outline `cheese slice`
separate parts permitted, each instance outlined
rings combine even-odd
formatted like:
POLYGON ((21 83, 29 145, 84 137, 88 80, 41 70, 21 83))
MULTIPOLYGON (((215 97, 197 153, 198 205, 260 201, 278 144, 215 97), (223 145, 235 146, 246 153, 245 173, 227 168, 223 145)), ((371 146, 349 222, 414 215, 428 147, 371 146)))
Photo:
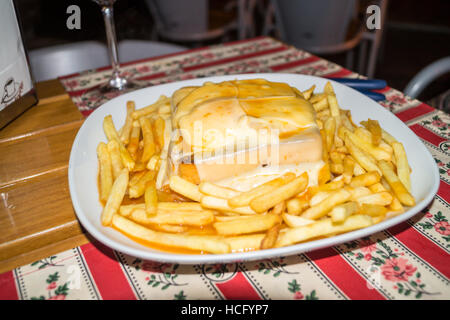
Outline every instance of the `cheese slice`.
POLYGON ((311 104, 298 95, 295 90, 285 83, 276 83, 261 79, 228 81, 219 83, 206 83, 200 87, 186 87, 175 92, 172 98, 172 121, 174 128, 178 130, 180 138, 174 142, 169 156, 172 162, 173 174, 177 174, 177 166, 181 161, 195 163, 200 181, 223 181, 236 178, 264 167, 270 170, 280 172, 280 167, 290 166, 299 167, 304 163, 321 164, 322 156, 322 141, 315 119, 315 112, 311 104))

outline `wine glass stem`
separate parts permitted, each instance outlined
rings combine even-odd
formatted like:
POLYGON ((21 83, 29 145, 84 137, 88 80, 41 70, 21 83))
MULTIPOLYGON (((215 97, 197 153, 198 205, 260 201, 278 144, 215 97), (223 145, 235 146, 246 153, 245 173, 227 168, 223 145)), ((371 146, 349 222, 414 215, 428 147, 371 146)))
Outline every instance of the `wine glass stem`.
POLYGON ((102 11, 105 23, 105 26, 109 51, 109 55, 111 62, 113 73, 112 78, 119 78, 119 65, 118 56, 117 41, 114 23, 113 6, 102 6, 102 11))

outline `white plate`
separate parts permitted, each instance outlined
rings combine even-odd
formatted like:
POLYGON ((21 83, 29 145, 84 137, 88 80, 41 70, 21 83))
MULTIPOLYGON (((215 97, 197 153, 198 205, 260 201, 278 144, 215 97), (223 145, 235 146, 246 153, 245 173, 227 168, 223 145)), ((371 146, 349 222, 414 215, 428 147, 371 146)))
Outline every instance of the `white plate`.
POLYGON ((328 238, 303 243, 286 247, 242 253, 196 255, 176 254, 158 251, 136 243, 115 230, 101 225, 100 218, 102 208, 99 199, 97 184, 97 162, 96 147, 100 141, 107 141, 102 128, 102 123, 105 116, 111 114, 116 127, 122 127, 126 116, 126 100, 135 100, 137 110, 156 101, 161 94, 169 96, 176 90, 184 86, 201 85, 206 81, 219 82, 227 80, 261 78, 277 82, 284 82, 303 91, 315 84, 318 91, 322 91, 327 79, 310 76, 291 74, 270 73, 209 77, 172 83, 146 88, 123 95, 109 101, 94 111, 82 125, 75 139, 71 152, 68 171, 70 192, 72 200, 78 219, 90 234, 104 244, 118 251, 143 259, 184 264, 211 263, 222 263, 253 260, 292 255, 338 244, 370 235, 393 226, 410 218, 419 212, 431 202, 439 186, 439 174, 434 159, 421 141, 403 122, 382 106, 355 90, 336 82, 332 82, 340 105, 344 109, 350 109, 355 122, 358 123, 369 118, 379 120, 382 127, 404 144, 412 172, 411 179, 412 189, 417 205, 400 215, 372 226, 362 229, 328 238))

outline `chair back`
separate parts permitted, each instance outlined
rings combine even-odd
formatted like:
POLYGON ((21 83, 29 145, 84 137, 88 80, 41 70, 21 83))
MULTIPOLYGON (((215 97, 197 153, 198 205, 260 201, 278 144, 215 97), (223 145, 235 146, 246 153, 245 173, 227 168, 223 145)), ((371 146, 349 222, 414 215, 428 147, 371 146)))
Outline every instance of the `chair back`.
POLYGON ((90 69, 106 66, 110 64, 106 45, 95 41, 86 41, 60 45, 31 50, 29 54, 30 63, 35 81, 42 81, 90 69))

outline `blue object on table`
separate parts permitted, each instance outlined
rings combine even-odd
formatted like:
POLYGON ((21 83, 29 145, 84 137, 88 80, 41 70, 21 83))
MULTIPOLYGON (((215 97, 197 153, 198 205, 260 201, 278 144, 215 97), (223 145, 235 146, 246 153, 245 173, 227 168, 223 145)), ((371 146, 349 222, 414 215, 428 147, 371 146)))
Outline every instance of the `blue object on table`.
POLYGON ((378 101, 382 101, 387 99, 386 98, 383 94, 376 92, 365 89, 355 88, 358 91, 362 93, 372 99, 378 102, 378 101))
POLYGON ((334 78, 330 77, 329 79, 335 81, 353 88, 366 95, 376 101, 381 101, 385 100, 385 96, 383 94, 371 91, 375 89, 381 89, 385 88, 387 84, 385 80, 375 79, 364 79, 342 78, 334 78))

